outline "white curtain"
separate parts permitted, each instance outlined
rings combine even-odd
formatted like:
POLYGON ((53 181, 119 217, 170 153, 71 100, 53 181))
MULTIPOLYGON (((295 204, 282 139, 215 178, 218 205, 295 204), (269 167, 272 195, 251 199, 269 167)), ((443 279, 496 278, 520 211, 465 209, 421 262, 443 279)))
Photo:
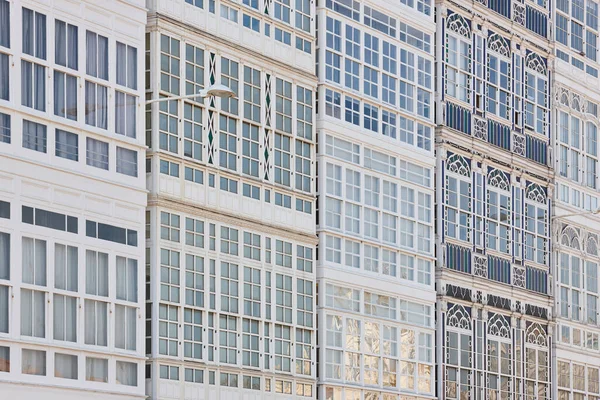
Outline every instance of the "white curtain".
POLYGON ((67 246, 67 285, 66 289, 70 291, 78 291, 78 248, 73 246, 67 246))
POLYGON ((127 86, 128 71, 127 70, 127 46, 117 41, 117 52, 116 56, 117 62, 117 84, 124 86, 127 86))
POLYGON ((137 49, 131 46, 127 46, 127 86, 132 89, 137 90, 137 49))
POLYGON ((68 55, 67 66, 72 69, 77 70, 78 68, 78 26, 68 24, 67 27, 67 41, 68 55))
POLYGON ((127 332, 126 349, 134 351, 136 350, 136 332, 137 310, 135 307, 126 307, 127 321, 127 332))
POLYGON ((121 305, 116 305, 115 310, 115 346, 118 348, 130 350, 136 350, 136 307, 128 307, 121 305))
POLYGON ((67 47, 63 45, 66 43, 66 23, 62 21, 57 20, 55 24, 55 60, 57 64, 65 66, 67 65, 67 47))
POLYGON ((117 298, 121 300, 125 300, 133 302, 137 302, 137 261, 134 259, 127 259, 123 257, 117 257, 117 298))
MULTIPOLYGON (((8 333, 9 329, 8 307, 9 303, 8 297, 9 293, 9 287, 5 286, 0 286, 0 332, 8 333)), ((1 367, 1 354, 0 357, 0 370, 2 370, 1 367)))
POLYGON ((108 143, 96 140, 88 137, 86 140, 86 150, 87 164, 95 167, 108 170, 109 157, 108 150, 108 143))
POLYGON ((88 250, 86 253, 86 293, 89 294, 103 296, 108 296, 108 255, 104 253, 100 253, 88 250))
POLYGON ((66 290, 67 284, 66 285, 67 275, 67 261, 66 246, 59 244, 55 244, 55 248, 54 252, 55 256, 54 262, 55 278, 55 288, 60 289, 66 290))
POLYGON ((96 77, 103 79, 108 80, 108 66, 109 62, 108 47, 108 38, 98 35, 98 76, 96 77))
POLYGON ((126 307, 122 305, 115 305, 115 347, 122 349, 125 349, 126 335, 126 307))
POLYGON ((78 54, 78 50, 77 46, 78 42, 78 30, 77 26, 71 25, 61 21, 57 20, 55 24, 55 59, 57 64, 68 67, 77 71, 78 54))
POLYGON ((0 232, 0 279, 10 279, 10 234, 2 232, 0 232))
POLYGON ((55 376, 60 378, 71 379, 78 379, 78 360, 77 356, 57 353, 55 355, 55 376))
POLYGON ((126 258, 117 256, 116 261, 116 281, 117 289, 116 287, 117 295, 117 299, 123 300, 127 300, 127 262, 126 258))
POLYGON ((117 146, 117 172, 119 172, 131 176, 137 177, 137 152, 133 150, 125 149, 117 146))
POLYGON ((98 76, 97 65, 98 65, 97 56, 98 52, 97 47, 97 36, 94 32, 86 31, 86 50, 87 48, 86 56, 86 72, 90 75, 96 77, 98 76))
POLYGON ((85 116, 85 120, 86 124, 94 126, 96 125, 96 97, 95 84, 86 80, 85 85, 85 110, 84 108, 85 116))
POLYGON ((35 12, 35 45, 36 43, 35 56, 44 60, 47 58, 46 53, 46 16, 43 14, 35 12))
POLYGON ((33 291, 24 289, 21 289, 21 316, 20 314, 21 321, 21 335, 26 336, 33 336, 33 327, 32 323, 33 317, 33 291))
POLYGON ((137 89, 137 48, 117 42, 117 83, 120 85, 126 86, 132 89, 137 89))
POLYGON ((22 282, 27 283, 34 284, 34 275, 35 253, 34 240, 30 238, 22 237, 22 282))
POLYGON ((70 75, 66 75, 66 118, 76 121, 78 112, 77 105, 77 77, 70 75))
POLYGON ((89 125, 96 126, 100 128, 107 129, 107 116, 108 112, 107 95, 107 87, 86 81, 85 85, 86 89, 85 98, 85 105, 86 123, 89 125))
POLYGON ((10 41, 10 3, 6 1, 1 1, 0 4, 0 45, 5 47, 9 47, 10 41))
POLYGON ((34 64, 34 86, 35 90, 34 99, 34 103, 33 107, 37 110, 41 111, 45 111, 46 98, 45 77, 45 67, 42 65, 34 64))
MULTIPOLYGON (((23 53, 34 55, 33 48, 33 28, 34 30, 33 21, 33 11, 28 9, 23 8, 22 17, 22 46, 23 53)), ((8 28, 11 24, 7 24, 6 27, 8 28)))
POLYGON ((76 342, 77 340, 77 326, 76 322, 77 316, 77 299, 73 297, 54 294, 54 316, 53 320, 54 330, 54 339, 57 340, 76 342))
POLYGON ((54 335, 54 339, 64 341, 65 339, 65 322, 66 316, 65 303, 66 301, 65 296, 55 294, 53 299, 54 309, 53 321, 54 335))
POLYGON ((45 292, 22 289, 21 292, 21 334, 25 336, 30 336, 44 338, 45 336, 45 292))
POLYGON ((97 345, 102 346, 107 346, 107 328, 108 324, 107 319, 107 303, 101 302, 96 302, 96 314, 97 320, 96 324, 97 330, 97 345))
POLYGON ((97 253, 88 249, 86 252, 86 294, 97 294, 97 286, 96 282, 97 276, 97 253))
POLYGON ((96 313, 95 302, 91 300, 86 299, 84 303, 85 311, 84 315, 85 329, 85 335, 84 340, 86 344, 94 345, 96 342, 96 313))
POLYGON ((108 254, 104 253, 98 253, 98 295, 103 296, 109 296, 108 265, 108 254))
POLYGON ((78 283, 78 247, 68 246, 59 244, 55 244, 55 288, 64 290, 77 291, 78 283))
POLYGON ((135 138, 136 136, 135 128, 136 130, 136 97, 124 93, 116 90, 115 107, 115 129, 116 133, 135 138))
POLYGON ((103 382, 108 382, 108 360, 104 359, 86 357, 86 381, 103 382))
MULTIPOLYGON (((0 54, 0 99, 9 100, 9 90, 10 86, 9 77, 9 59, 8 55, 4 54, 0 54)), ((0 29, 2 29, 1 22, 0 20, 0 29)), ((0 40, 2 38, 0 32, 0 40)), ((1 131, 0 136, 1 138, 1 131)), ((0 5, 1 8, 1 2, 0 5)))
POLYGON ((116 378, 117 384, 127 385, 132 386, 137 386, 137 364, 128 362, 116 361, 116 378))
MULTIPOLYGON (((126 125, 125 100, 126 94, 117 90, 115 93, 115 132, 118 134, 126 135, 126 125)), ((116 70, 119 71, 119 69, 116 70)))
POLYGON ((42 286, 46 286, 46 275, 47 271, 46 258, 46 241, 35 239, 35 259, 34 280, 34 284, 42 286))
POLYGON ((127 290, 128 296, 127 300, 138 303, 138 279, 137 260, 133 259, 127 259, 128 266, 127 271, 127 290))
POLYGON ((21 66, 21 87, 22 105, 29 107, 33 107, 33 63, 23 60, 22 59, 21 66))
POLYGON ((100 346, 107 346, 107 304, 101 301, 85 300, 85 343, 100 346))
POLYGON ((56 71, 54 73, 54 114, 60 116, 66 116, 65 101, 65 80, 66 74, 62 72, 56 71))
POLYGON ((103 129, 107 129, 108 125, 107 124, 108 116, 107 118, 108 113, 107 94, 108 91, 106 87, 97 84, 97 118, 98 118, 96 126, 103 129))
POLYGON ((22 371, 24 374, 41 375, 46 375, 46 352, 44 351, 22 349, 22 371))
POLYGON ((134 138, 136 137, 136 101, 137 97, 129 95, 126 95, 126 136, 134 138))
POLYGON ((23 123, 23 147, 37 151, 46 153, 46 144, 47 140, 46 131, 46 126, 44 125, 35 123, 30 121, 24 120, 23 123))
POLYGON ((100 346, 107 346, 107 303, 101 302, 99 301, 85 300, 85 343, 100 346))
POLYGON ((78 137, 76 134, 58 129, 55 130, 56 138, 56 156, 76 161, 78 161, 79 157, 78 144, 78 137))

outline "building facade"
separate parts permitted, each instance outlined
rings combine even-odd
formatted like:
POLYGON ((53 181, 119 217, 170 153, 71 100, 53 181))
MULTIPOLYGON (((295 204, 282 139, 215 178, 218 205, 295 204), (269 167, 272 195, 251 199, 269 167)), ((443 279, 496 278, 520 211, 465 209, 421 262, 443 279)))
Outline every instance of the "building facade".
POLYGON ((556 399, 600 399, 600 378, 599 371, 600 359, 598 315, 598 247, 600 228, 598 217, 590 213, 598 208, 598 108, 597 99, 600 92, 598 77, 597 24, 598 4, 592 1, 584 2, 558 2, 554 8, 556 56, 554 63, 555 74, 553 90, 554 162, 556 186, 553 234, 553 253, 555 274, 556 358, 556 399), (585 18, 580 13, 580 7, 585 7, 585 18))
POLYGON ((146 353, 149 358, 146 373, 146 393, 153 399, 225 399, 316 398, 316 364, 315 171, 315 121, 316 81, 314 74, 314 5, 308 1, 258 1, 148 1, 149 13, 146 40, 146 97, 152 99, 193 94, 218 82, 234 90, 236 98, 198 98, 152 103, 147 109, 147 181, 149 196, 147 213, 146 268, 147 301, 146 353))
POLYGON ((317 270, 319 293, 318 315, 319 337, 319 398, 328 400, 349 399, 426 399, 435 397, 434 352, 434 233, 433 214, 435 161, 433 151, 434 118, 433 111, 434 24, 432 2, 333 1, 321 2, 318 9, 317 51, 319 84, 318 133, 318 208, 317 223, 319 240, 317 270))
POLYGON ((5 398, 94 399, 201 399, 450 400, 516 399, 600 400, 599 288, 598 143, 600 81, 598 77, 598 3, 592 0, 478 0, 468 3, 455 0, 325 0, 107 0, 0 0, 0 392, 5 398), (218 83, 234 91, 234 98, 191 96, 218 83))
POLYGON ((549 25, 548 18, 550 4, 546 2, 483 1, 474 2, 470 11, 458 2, 448 1, 437 2, 436 95, 438 131, 436 137, 437 166, 436 185, 437 223, 437 355, 438 397, 446 399, 552 399, 553 356, 552 289, 550 222, 552 208, 553 174, 549 159, 551 123, 551 85, 549 25))
POLYGON ((144 319, 143 236, 146 195, 143 171, 144 137, 138 133, 143 121, 143 57, 146 14, 143 1, 41 1, 1 0, 0 5, 0 389, 3 398, 32 399, 42 397, 49 399, 144 399, 144 319))

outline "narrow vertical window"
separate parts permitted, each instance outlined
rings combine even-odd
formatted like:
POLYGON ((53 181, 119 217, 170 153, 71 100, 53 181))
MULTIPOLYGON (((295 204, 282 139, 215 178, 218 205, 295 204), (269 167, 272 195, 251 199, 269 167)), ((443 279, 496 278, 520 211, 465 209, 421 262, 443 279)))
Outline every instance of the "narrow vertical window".
POLYGON ((130 89, 137 90, 137 48, 117 42, 117 54, 116 58, 117 66, 117 84, 130 88, 130 89))
POLYGON ((109 60, 108 51, 108 38, 97 34, 88 30, 86 33, 86 46, 87 50, 86 67, 86 73, 91 76, 108 81, 108 64, 109 60))
POLYGON ((22 20, 22 46, 23 53, 45 60, 46 60, 46 17, 45 15, 23 7, 22 20))
POLYGON ((55 63, 62 66, 67 67, 74 70, 78 70, 78 27, 74 25, 68 24, 60 20, 56 20, 55 25, 55 63))
POLYGON ((77 97, 77 77, 58 71, 54 71, 54 114, 58 116, 72 120, 77 120, 77 106, 78 102, 77 97))

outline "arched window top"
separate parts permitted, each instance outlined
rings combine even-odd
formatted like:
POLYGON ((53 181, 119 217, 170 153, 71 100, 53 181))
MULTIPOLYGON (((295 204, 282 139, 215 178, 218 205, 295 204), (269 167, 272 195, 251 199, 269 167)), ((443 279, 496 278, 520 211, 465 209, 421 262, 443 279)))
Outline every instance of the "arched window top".
POLYGON ((579 234, 572 226, 568 226, 563 229, 560 240, 561 245, 564 245, 575 249, 580 250, 580 239, 579 234))
POLYGON ((575 94, 572 95, 572 100, 571 107, 575 110, 579 112, 583 112, 585 111, 582 107, 582 103, 579 95, 575 94))
POLYGON ((488 334, 510 339, 511 337, 511 332, 510 325, 508 319, 504 316, 500 314, 495 314, 488 320, 488 334))
POLYGON ((471 320, 470 311, 466 307, 459 304, 453 304, 448 311, 446 316, 447 324, 448 326, 453 327, 469 330, 471 330, 471 320))
POLYGON ((527 68, 531 69, 537 72, 542 75, 546 76, 547 74, 546 63, 542 57, 535 53, 532 52, 527 55, 526 60, 526 64, 527 68))
POLYGON ((545 347, 547 347, 547 335, 546 330, 540 323, 534 322, 536 323, 530 323, 526 331, 526 341, 527 343, 545 347))
POLYGON ((597 256, 598 254, 598 240, 596 236, 594 235, 589 235, 587 239, 586 246, 586 252, 591 255, 597 256))
POLYGON ((543 187, 536 183, 529 183, 526 189, 526 195, 527 199, 535 201, 539 203, 546 204, 547 200, 547 196, 545 191, 543 187))
POLYGON ((508 175, 505 172, 498 169, 493 169, 488 175, 488 183, 492 186, 502 190, 509 191, 510 189, 510 183, 508 175))
POLYGON ((488 39, 488 48, 493 51, 503 56, 508 57, 511 55, 510 44, 506 39, 497 33, 493 33, 488 39))
POLYGON ((469 22, 463 17, 460 14, 454 13, 447 18, 447 29, 453 32, 470 39, 471 37, 471 32, 469 22))
POLYGON ((462 156, 457 154, 452 154, 447 160, 447 170, 458 174, 466 177, 470 177, 471 173, 470 164, 466 158, 462 156))
POLYGON ((560 95, 560 103, 563 105, 570 107, 570 105, 569 92, 565 90, 561 90, 560 95))

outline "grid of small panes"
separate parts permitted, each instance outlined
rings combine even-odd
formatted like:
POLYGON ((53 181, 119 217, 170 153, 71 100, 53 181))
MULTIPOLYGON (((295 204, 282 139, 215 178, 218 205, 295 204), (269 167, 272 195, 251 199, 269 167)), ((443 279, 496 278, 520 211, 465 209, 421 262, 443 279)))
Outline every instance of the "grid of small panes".
POLYGON ((362 385, 378 387, 391 392, 407 392, 429 394, 433 392, 433 353, 432 306, 411 302, 397 297, 380 294, 367 290, 362 290, 326 283, 323 288, 325 331, 325 342, 321 349, 321 357, 324 373, 323 380, 342 382, 352 385, 362 385))
POLYGON ((590 0, 558 0, 556 4, 555 23, 555 39, 557 44, 556 53, 557 58, 566 62, 594 77, 598 79, 598 2, 590 0))
POLYGON ((236 98, 222 99, 216 102, 219 106, 215 110, 212 99, 208 113, 202 101, 168 101, 159 103, 159 142, 155 148, 185 157, 193 161, 207 165, 213 165, 232 173, 273 183, 307 193, 313 193, 313 161, 314 143, 313 122, 313 92, 309 89, 224 56, 219 57, 207 50, 165 35, 155 35, 160 47, 160 82, 161 96, 192 94, 216 79, 236 92, 236 98))
MULTIPOLYGON (((557 91, 558 97, 556 115, 556 145, 557 151, 556 160, 556 169, 559 175, 571 181, 572 186, 582 185, 594 190, 598 188, 598 130, 597 105, 579 94, 559 86, 557 91)), ((573 192, 572 204, 580 208, 582 204, 573 192)), ((568 196, 564 195, 562 187, 559 191, 559 198, 563 201, 569 203, 568 196)))
POLYGON ((231 367, 252 367, 277 373, 287 373, 306 378, 314 378, 315 312, 315 290, 313 261, 314 247, 310 244, 303 244, 269 236, 253 231, 164 210, 156 210, 155 219, 159 225, 160 243, 157 266, 160 271, 160 288, 156 300, 159 304, 158 354, 191 361, 200 360, 231 367), (261 343, 259 337, 270 338, 261 343))
POLYGON ((548 326, 533 321, 521 320, 516 327, 511 326, 511 316, 489 311, 486 319, 487 324, 480 318, 471 318, 471 307, 448 303, 448 310, 444 315, 447 329, 443 332, 445 345, 437 347, 439 358, 444 365, 445 375, 443 381, 445 398, 450 399, 468 398, 474 392, 478 398, 510 398, 513 393, 528 399, 544 400, 551 399, 549 341, 548 326))
POLYGON ((387 244, 394 248, 399 244, 404 248, 411 249, 426 255, 432 253, 433 222, 432 211, 432 195, 431 190, 410 180, 405 176, 398 176, 397 168, 398 162, 397 157, 363 146, 362 151, 362 162, 360 162, 360 147, 333 136, 326 135, 326 153, 337 160, 328 159, 323 161, 325 180, 325 192, 322 197, 324 203, 321 207, 323 219, 320 223, 321 227, 373 242, 387 244), (336 153, 343 148, 355 148, 356 154, 350 160, 336 153))
MULTIPOLYGON (((537 54, 528 50, 526 56, 512 51, 510 40, 493 31, 488 31, 488 37, 484 37, 472 31, 471 21, 455 12, 450 12, 445 24, 446 28, 445 46, 442 50, 444 62, 444 92, 447 97, 459 100, 469 114, 473 111, 499 117, 507 127, 504 137, 497 139, 497 145, 510 149, 510 130, 525 127, 538 134, 547 142, 549 135, 548 127, 550 122, 548 76, 546 60, 537 54)), ((491 141, 490 132, 481 135, 491 141)))
POLYGON ((557 308, 557 315, 561 318, 594 326, 598 326, 599 288, 600 284, 597 259, 598 255, 598 244, 599 238, 598 234, 590 232, 582 232, 581 228, 563 225, 559 234, 558 241, 560 248, 557 259, 558 274, 557 281, 558 287, 556 296, 557 308))
POLYGON ((102 34, 25 7, 11 10, 6 1, 1 1, 2 17, 0 32, 0 100, 15 102, 18 97, 9 95, 19 93, 20 105, 51 121, 0 113, 0 143, 17 145, 29 150, 54 156, 53 163, 68 168, 95 168, 95 173, 115 172, 134 177, 138 177, 138 150, 124 140, 115 147, 105 134, 110 131, 116 133, 115 138, 126 137, 135 139, 137 134, 138 72, 138 49, 121 39, 117 40, 107 33, 102 34), (15 50, 17 41, 13 40, 11 45, 11 37, 20 37, 20 59, 16 58, 10 61, 13 67, 9 68, 9 53, 15 50), (20 126, 21 141, 15 140, 13 128, 20 126), (55 42, 49 45, 47 38, 51 31, 55 42), (20 82, 15 80, 16 67, 20 69, 20 82), (109 57, 115 63, 109 64, 109 57))
MULTIPOLYGON (((0 335, 19 336, 27 342, 35 341, 43 346, 36 349, 15 346, 13 354, 22 353, 11 363, 8 347, 0 346, 0 370, 18 377, 22 374, 61 378, 64 385, 75 385, 77 381, 93 381, 99 384, 138 386, 138 364, 129 360, 109 359, 106 354, 84 354, 88 350, 105 353, 117 351, 124 356, 136 356, 141 353, 137 332, 141 326, 139 319, 139 305, 137 248, 126 244, 126 236, 137 236, 137 232, 116 226, 94 222, 54 211, 22 205, 13 208, 21 218, 20 223, 14 216, 15 228, 10 232, 0 231, 0 335), (99 240, 114 242, 110 250, 99 248, 99 240), (78 346, 84 353, 68 354, 72 346, 78 346), (14 294, 20 301, 20 309, 14 307, 19 304, 9 300, 14 294), (10 248, 19 248, 19 262, 10 248), (52 360, 56 361, 54 369, 48 366, 52 360), (48 237, 49 230, 55 232, 48 237), (99 227, 101 236, 96 235, 99 227), (86 371, 82 375, 76 371, 86 371)), ((10 204, 0 200, 0 218, 10 219, 10 204)))
MULTIPOLYGON (((189 166, 161 158, 159 161, 159 167, 160 173, 180 180, 185 180, 191 184, 213 188, 217 188, 237 196, 241 202, 243 197, 269 204, 274 204, 275 206, 297 211, 307 214, 313 214, 313 204, 314 200, 307 195, 297 191, 294 195, 288 194, 280 188, 273 188, 272 186, 256 185, 252 182, 245 179, 235 179, 225 173, 214 173, 207 168, 202 166, 189 166)), ((150 173, 151 162, 147 162, 147 173, 150 173)), ((186 194, 186 198, 195 199, 194 195, 186 194)))
POLYGON ((411 32, 408 37, 401 34, 399 41, 396 36, 388 37, 347 20, 327 16, 325 20, 326 44, 320 54, 325 70, 321 80, 334 84, 337 88, 327 88, 325 92, 325 114, 391 138, 430 151, 432 150, 431 144, 433 109, 433 60, 430 43, 431 39, 429 34, 411 32), (416 132, 426 140, 415 142, 413 137, 416 132), (410 34, 417 35, 419 39, 409 40, 410 34))
POLYGON ((600 372, 597 364, 593 365, 588 365, 563 359, 557 360, 557 377, 558 395, 557 400, 565 400, 574 399, 581 400, 585 399, 594 400, 600 399, 600 372))
MULTIPOLYGON (((293 46, 297 49, 311 55, 313 46, 312 27, 312 5, 310 0, 276 0, 272 1, 260 0, 244 0, 240 2, 232 2, 220 0, 206 0, 208 13, 219 15, 226 23, 240 24, 245 28, 268 37, 272 37, 277 41, 288 46, 293 46)), ((205 0, 184 0, 187 4, 205 10, 205 0)))
POLYGON ((569 326, 559 321, 557 330, 558 334, 557 342, 563 345, 571 346, 583 349, 587 352, 593 352, 600 355, 600 333, 596 327, 592 325, 591 329, 582 329, 581 327, 569 326))
POLYGON ((557 188, 557 198, 561 203, 568 204, 579 209, 590 211, 596 210, 600 204, 598 196, 584 192, 581 187, 566 185, 562 183, 558 183, 557 188))
MULTIPOLYGON (((243 390, 249 390, 267 393, 273 392, 277 394, 288 395, 295 394, 297 398, 305 397, 309 398, 314 397, 315 392, 314 387, 314 382, 288 378, 282 379, 275 379, 270 377, 258 376, 257 371, 247 370, 242 374, 234 372, 219 372, 210 367, 207 369, 200 365, 196 363, 182 367, 171 365, 159 364, 159 378, 162 380, 168 380, 177 381, 184 380, 186 383, 185 387, 186 391, 204 390, 206 385, 215 386, 219 388, 239 388, 243 390)), ((146 378, 151 379, 150 374, 151 370, 147 368, 146 378)))
MULTIPOLYGON (((488 255, 498 255, 499 269, 498 275, 503 277, 500 281, 507 283, 513 282, 510 257, 522 260, 529 264, 534 263, 540 266, 549 266, 549 207, 546 189, 539 184, 527 181, 523 187, 513 184, 509 173, 489 166, 485 172, 478 172, 470 159, 461 155, 448 152, 448 159, 444 162, 445 170, 442 215, 444 241, 455 243, 468 249, 472 244, 479 248, 487 250, 488 255)), ((470 254, 466 259, 457 252, 452 256, 447 258, 447 267, 464 272, 470 272, 470 254)), ((540 278, 536 274, 547 275, 547 269, 532 268, 527 274, 527 289, 536 290, 534 283, 540 278)), ((540 289, 547 290, 547 282, 540 289)), ((485 276, 489 278, 487 270, 485 276)))

